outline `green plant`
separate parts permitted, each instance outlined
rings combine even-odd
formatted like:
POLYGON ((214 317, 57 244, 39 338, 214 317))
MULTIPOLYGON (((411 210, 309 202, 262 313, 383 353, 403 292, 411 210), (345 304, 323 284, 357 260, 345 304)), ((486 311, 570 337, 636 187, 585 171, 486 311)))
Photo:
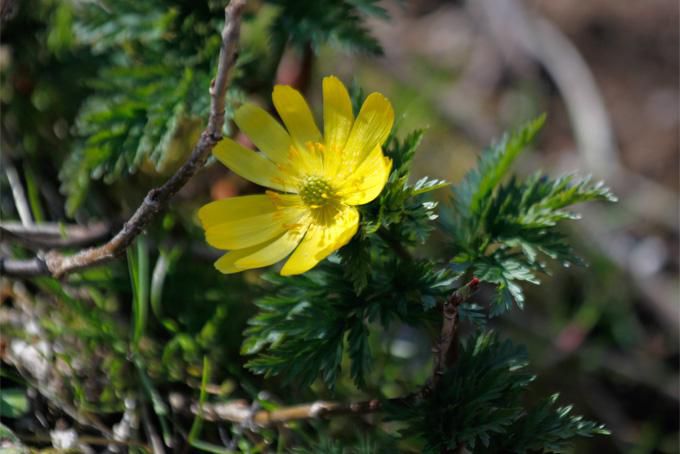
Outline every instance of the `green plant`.
MULTIPOLYGON (((526 351, 488 328, 489 319, 526 304, 522 283, 538 284, 547 257, 561 264, 580 263, 559 225, 578 217, 568 209, 579 202, 616 200, 604 185, 570 176, 553 179, 540 173, 524 179, 511 173, 512 164, 539 132, 545 117, 530 122, 481 153, 476 166, 457 184, 426 177, 412 183, 411 168, 424 131, 393 131, 383 150, 394 164, 384 189, 373 202, 359 207, 361 223, 352 241, 308 273, 285 278, 270 270, 225 277, 213 270, 195 219, 196 207, 208 198, 208 188, 200 185, 177 193, 201 168, 222 134, 235 134, 230 122, 234 107, 248 97, 271 92, 284 50, 317 53, 329 44, 347 52, 381 53, 363 17, 388 18, 374 0, 276 1, 231 5, 232 34, 222 38, 221 2, 155 1, 143 2, 45 2, 34 10, 24 9, 15 24, 37 22, 35 39, 46 45, 31 76, 52 68, 65 93, 78 93, 70 103, 48 80, 30 103, 16 92, 21 63, 3 73, 3 105, 12 111, 2 128, 25 133, 28 139, 7 138, 27 153, 9 157, 25 166, 30 208, 36 221, 53 221, 46 238, 20 229, 10 251, 19 261, 3 257, 2 270, 17 277, 8 284, 12 308, 26 318, 8 326, 14 343, 38 339, 46 344, 48 373, 36 378, 17 355, 11 364, 17 373, 2 375, 12 386, 3 402, 3 417, 25 417, 24 388, 34 388, 43 396, 31 405, 49 405, 54 414, 97 434, 91 444, 114 444, 113 426, 127 430, 128 449, 194 449, 212 452, 461 452, 564 452, 574 438, 608 433, 602 425, 571 415, 569 407, 557 407, 555 394, 537 399, 528 392, 533 380, 526 351), (97 249, 87 249, 75 239, 79 227, 64 220, 100 218, 114 225, 120 216, 130 219, 117 236, 97 249), (34 179, 50 170, 59 170, 66 211, 49 211, 34 179), (69 126, 63 134, 33 133, 25 124, 32 115, 43 126, 58 117, 69 126), (398 351, 410 335, 426 347, 410 355, 398 351), (243 32, 238 59, 231 55, 242 16, 243 32), (437 250, 424 248, 434 232, 444 241, 437 250), (39 154, 51 142, 60 144, 61 155, 39 154), (231 69, 230 85, 209 89, 213 75, 224 83, 231 69), (477 299, 473 294, 480 285, 495 296, 477 299), (346 422, 338 427, 319 420, 324 416, 346 422), (113 257, 126 249, 128 266, 113 257), (49 253, 32 255, 33 248, 55 248, 49 253), (51 103, 38 102, 52 89, 51 103), (72 82, 82 61, 82 77, 72 82), (131 205, 140 209, 129 217, 131 205), (137 418, 143 430, 134 431, 137 418)), ((33 49, 37 45, 11 27, 8 32, 16 49, 33 49)), ((2 218, 15 218, 14 210, 3 190, 2 218)), ((355 89, 354 105, 362 105, 363 92, 355 89)), ((224 182, 224 175, 211 174, 204 180, 224 182)))

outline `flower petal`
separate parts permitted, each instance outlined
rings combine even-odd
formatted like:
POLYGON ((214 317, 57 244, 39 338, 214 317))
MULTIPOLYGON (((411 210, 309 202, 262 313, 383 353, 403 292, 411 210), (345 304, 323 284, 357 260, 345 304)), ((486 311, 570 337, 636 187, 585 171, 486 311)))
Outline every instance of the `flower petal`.
POLYGON ((243 269, 259 268, 271 265, 283 259, 290 254, 301 241, 307 230, 307 226, 289 230, 272 242, 267 244, 260 249, 235 261, 234 266, 243 269))
POLYGON ((301 94, 296 90, 289 86, 283 85, 275 85, 272 97, 274 105, 287 129, 295 144, 300 150, 305 150, 307 142, 320 142, 321 135, 308 105, 301 94))
POLYGON ((378 146, 382 145, 388 137, 393 125, 394 119, 394 112, 388 99, 381 94, 377 93, 372 93, 366 99, 353 125, 351 132, 344 149, 344 163, 347 172, 351 172, 378 146))
POLYGON ((268 199, 268 196, 245 196, 214 202, 206 206, 198 215, 203 218, 206 240, 210 245, 219 249, 243 249, 263 243, 282 234, 293 226, 299 224, 306 211, 296 207, 277 207, 270 199, 269 204, 262 199, 268 199), (213 213, 222 208, 230 211, 231 215, 219 215, 213 213), (255 200, 253 204, 256 208, 246 206, 244 202, 237 199, 255 200), (238 211, 233 208, 243 207, 243 211, 238 211))
POLYGON ((260 154, 248 149, 228 138, 225 138, 217 144, 213 150, 214 156, 235 173, 248 180, 259 185, 287 192, 296 192, 296 187, 293 183, 293 178, 284 172, 271 161, 267 159, 260 154))
POLYGON ((231 251, 225 254, 213 264, 216 269, 225 274, 230 274, 239 272, 244 270, 235 265, 235 262, 256 252, 275 240, 268 241, 270 242, 239 250, 231 251))
POLYGON ((324 135, 327 152, 340 154, 349 136, 354 119, 352 109, 352 105, 349 94, 341 81, 337 78, 333 76, 323 78, 323 98, 324 120, 324 135))
POLYGON ((375 199, 380 193, 384 187, 388 179, 392 164, 391 160, 383 155, 381 147, 377 146, 359 166, 355 171, 350 178, 341 183, 338 193, 343 199, 343 203, 350 205, 360 205, 365 204, 375 199))
POLYGON ((359 214, 357 208, 343 205, 340 212, 335 217, 332 224, 312 223, 302 241, 281 270, 281 275, 291 275, 304 273, 316 265, 334 251, 346 244, 357 232, 359 219, 359 214))
POLYGON ((292 142, 289 135, 280 123, 273 118, 269 113, 260 107, 254 104, 244 104, 235 112, 234 119, 240 130, 244 132, 255 145, 273 161, 279 163, 286 163, 288 159, 288 155, 292 142))
POLYGON ((199 219, 204 229, 208 229, 221 224, 245 218, 274 212, 276 208, 272 198, 266 195, 248 195, 244 196, 225 198, 211 202, 201 207, 198 212, 199 219))
POLYGON ((226 250, 241 249, 260 244, 282 234, 286 230, 283 224, 271 214, 251 217, 232 222, 221 224, 206 230, 205 234, 206 242, 213 247, 226 250))

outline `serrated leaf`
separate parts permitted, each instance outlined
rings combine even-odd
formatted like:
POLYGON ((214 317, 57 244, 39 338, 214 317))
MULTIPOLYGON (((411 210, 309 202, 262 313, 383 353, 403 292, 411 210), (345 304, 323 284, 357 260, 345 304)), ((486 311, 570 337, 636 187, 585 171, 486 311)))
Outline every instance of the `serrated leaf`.
POLYGON ((312 0, 300 0, 293 2, 282 0, 268 0, 280 8, 280 13, 273 23, 271 29, 275 46, 282 46, 286 41, 303 50, 309 46, 318 50, 322 45, 331 44, 352 52, 359 52, 376 55, 382 54, 382 49, 379 43, 370 33, 363 21, 362 14, 383 18, 387 17, 387 11, 378 6, 376 0, 331 0, 323 2, 312 0))
POLYGON ((553 180, 539 173, 524 180, 514 177, 505 182, 511 164, 539 130, 545 118, 541 116, 513 133, 504 136, 502 140, 482 154, 475 169, 471 170, 453 191, 452 205, 441 212, 442 225, 450 235, 457 254, 451 262, 461 273, 470 270, 482 280, 496 284, 498 290, 492 310, 494 316, 512 307, 512 299, 521 308, 525 297, 518 282, 539 283, 535 273, 546 271, 541 259, 546 256, 566 265, 580 262, 563 234, 556 229, 562 221, 578 219, 578 215, 566 209, 575 204, 590 201, 615 201, 616 199, 608 188, 601 183, 591 183, 590 178, 578 179, 572 176, 566 176, 553 180))

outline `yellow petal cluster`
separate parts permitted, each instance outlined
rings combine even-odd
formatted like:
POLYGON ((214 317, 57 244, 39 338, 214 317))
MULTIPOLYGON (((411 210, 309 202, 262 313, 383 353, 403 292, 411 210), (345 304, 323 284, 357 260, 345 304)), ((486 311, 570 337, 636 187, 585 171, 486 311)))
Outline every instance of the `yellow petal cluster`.
POLYGON ((391 160, 383 155, 382 147, 393 127, 394 113, 390 102, 380 93, 369 94, 355 119, 348 91, 338 78, 330 76, 323 79, 323 135, 319 129, 308 105, 300 93, 291 87, 278 85, 273 90, 273 103, 282 121, 283 126, 265 110, 253 104, 245 104, 236 111, 234 119, 240 130, 246 134, 260 151, 255 153, 227 137, 217 144, 213 153, 222 163, 244 178, 271 189, 264 194, 234 197, 216 201, 203 206, 198 213, 208 243, 214 247, 229 251, 214 264, 218 270, 227 273, 268 266, 289 257, 281 271, 281 275, 292 275, 306 272, 350 240, 358 230, 359 216, 356 206, 368 203, 377 197, 385 185, 391 168, 391 160))

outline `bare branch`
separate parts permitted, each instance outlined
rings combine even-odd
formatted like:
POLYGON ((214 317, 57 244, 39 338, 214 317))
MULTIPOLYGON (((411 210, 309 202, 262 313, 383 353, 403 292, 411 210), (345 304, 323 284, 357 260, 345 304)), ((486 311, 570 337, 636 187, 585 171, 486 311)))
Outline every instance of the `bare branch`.
POLYGON ((91 244, 109 235, 112 230, 111 225, 103 222, 95 223, 86 226, 76 225, 64 225, 56 223, 46 223, 27 226, 16 222, 0 222, 0 241, 11 241, 32 249, 46 248, 61 248, 83 246, 91 244))
MULTIPOLYGON (((190 401, 181 394, 174 393, 169 396, 170 406, 176 411, 198 415, 209 421, 227 421, 244 424, 251 423, 260 427, 286 423, 303 420, 317 419, 340 415, 363 415, 377 412, 383 409, 382 401, 375 399, 351 403, 342 403, 330 401, 320 401, 280 408, 271 411, 265 410, 253 411, 248 403, 244 399, 221 403, 204 403, 200 408, 197 402, 190 401)), ((418 395, 415 394, 388 400, 395 404, 406 404, 414 400, 418 395)))
POLYGON ((211 104, 208 124, 194 148, 188 161, 167 181, 161 186, 150 191, 132 216, 118 233, 108 242, 100 246, 83 250, 71 256, 66 256, 53 249, 43 256, 26 261, 4 260, 0 263, 0 272, 9 276, 33 276, 50 274, 56 278, 74 271, 99 265, 118 257, 165 207, 168 201, 202 168, 215 145, 221 140, 225 114, 225 96, 230 72, 236 59, 240 28, 240 22, 245 0, 232 0, 225 9, 225 23, 222 33, 222 47, 220 52, 216 76, 210 88, 211 104))
POLYGON ((467 284, 453 292, 443 305, 443 321, 440 337, 433 349, 434 356, 433 373, 431 381, 425 388, 433 389, 437 386, 446 369, 455 361, 455 350, 458 334, 458 307, 470 298, 472 294, 477 288, 480 282, 478 278, 472 278, 467 284))
POLYGON ((29 259, 16 259, 0 257, 0 275, 5 276, 31 277, 49 275, 50 273, 44 260, 39 256, 29 259))

